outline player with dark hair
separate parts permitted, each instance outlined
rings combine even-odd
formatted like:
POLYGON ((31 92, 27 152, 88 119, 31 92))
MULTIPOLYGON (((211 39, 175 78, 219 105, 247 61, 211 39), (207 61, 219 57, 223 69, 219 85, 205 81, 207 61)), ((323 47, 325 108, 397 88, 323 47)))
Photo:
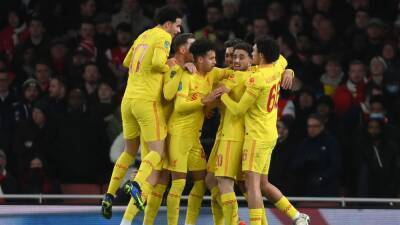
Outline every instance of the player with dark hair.
MULTIPOLYGON (((172 225, 178 223, 181 196, 186 183, 186 175, 189 170, 194 181, 194 185, 189 195, 187 212, 185 224, 195 225, 198 216, 204 194, 206 190, 204 179, 206 174, 206 163, 205 154, 200 142, 200 136, 205 114, 204 111, 208 107, 219 97, 220 93, 216 91, 212 91, 214 81, 218 70, 213 70, 216 63, 215 54, 215 47, 210 41, 204 40, 197 40, 191 45, 190 50, 193 56, 197 72, 192 74, 182 70, 181 79, 174 103, 174 109, 168 122, 169 144, 167 161, 166 159, 163 167, 171 171, 172 183, 167 200, 167 204, 168 224, 172 225)), ((177 70, 176 73, 181 73, 177 70)))
MULTIPOLYGON (((190 33, 182 33, 184 34, 179 34, 173 38, 171 46, 171 54, 173 54, 172 60, 176 63, 169 72, 165 73, 164 78, 164 82, 163 93, 165 101, 163 101, 163 112, 167 122, 172 112, 174 99, 181 79, 183 70, 190 66, 193 61, 193 57, 189 51, 190 46, 195 40, 194 35, 190 33)), ((155 186, 151 193, 147 197, 147 204, 145 209, 144 224, 149 225, 153 224, 158 212, 158 210, 161 204, 164 193, 169 182, 170 175, 167 170, 162 170, 155 186)), ((137 208, 133 203, 132 198, 125 212, 121 225, 130 224, 138 212, 137 208)), ((143 155, 147 155, 147 148, 143 145, 141 149, 143 155)), ((153 175, 149 179, 153 179, 153 175)))
POLYGON ((121 105, 121 111, 123 123, 123 131, 125 142, 125 149, 115 164, 107 193, 102 202, 102 213, 105 218, 111 218, 112 214, 112 202, 122 179, 125 175, 127 169, 132 163, 139 147, 140 140, 139 136, 142 136, 149 151, 143 159, 138 172, 134 179, 127 186, 127 190, 131 194, 135 204, 140 210, 144 210, 144 202, 141 195, 147 196, 153 188, 154 183, 149 183, 147 179, 154 169, 161 167, 162 161, 164 154, 164 142, 166 135, 166 123, 162 108, 161 102, 163 82, 163 74, 169 70, 167 63, 172 37, 180 32, 182 14, 173 7, 165 6, 158 11, 156 18, 158 25, 142 33, 135 41, 124 60, 123 65, 129 69, 129 75, 128 82, 121 105))
MULTIPOLYGON (((279 47, 276 41, 267 37, 263 37, 256 40, 253 50, 253 64, 258 65, 258 69, 250 75, 245 83, 245 90, 239 101, 236 101, 228 95, 232 89, 227 84, 221 99, 231 113, 237 116, 244 115, 245 131, 242 156, 242 171, 246 174, 247 196, 249 211, 250 225, 256 225, 267 224, 263 202, 263 193, 282 212, 292 219, 296 225, 307 225, 310 217, 297 211, 275 186, 268 182, 268 172, 272 151, 276 143, 277 137, 277 105, 282 75, 287 65, 287 61, 279 55, 279 47)), ((234 201, 235 198, 233 194, 227 201, 234 201)), ((234 210, 237 205, 232 207, 234 210)))

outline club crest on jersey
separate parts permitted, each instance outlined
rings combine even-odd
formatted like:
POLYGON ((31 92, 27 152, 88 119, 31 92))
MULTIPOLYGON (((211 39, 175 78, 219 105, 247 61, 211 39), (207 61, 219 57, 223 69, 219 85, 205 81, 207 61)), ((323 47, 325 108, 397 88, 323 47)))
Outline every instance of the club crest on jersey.
POLYGON ((171 44, 167 41, 164 42, 164 47, 168 49, 170 45, 171 44))
POLYGON ((176 75, 176 71, 172 70, 174 71, 171 71, 170 76, 170 78, 172 78, 176 75))
POLYGON ((178 91, 181 91, 183 87, 182 82, 180 82, 178 86, 178 91))

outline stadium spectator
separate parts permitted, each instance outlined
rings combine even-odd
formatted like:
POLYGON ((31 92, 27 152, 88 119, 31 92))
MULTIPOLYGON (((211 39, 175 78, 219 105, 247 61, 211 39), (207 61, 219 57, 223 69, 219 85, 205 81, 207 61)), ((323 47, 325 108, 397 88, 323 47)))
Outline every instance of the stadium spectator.
POLYGON ((102 119, 106 125, 106 129, 110 144, 116 137, 122 131, 121 120, 120 115, 119 117, 120 111, 116 109, 118 109, 118 103, 115 97, 115 92, 114 92, 111 84, 104 81, 99 84, 97 91, 97 100, 92 109, 92 113, 96 115, 102 119))
POLYGON ((122 23, 127 23, 131 25, 131 32, 134 39, 138 36, 141 32, 150 27, 155 23, 143 14, 143 11, 139 1, 137 0, 122 0, 122 5, 121 3, 120 11, 112 16, 112 26, 113 26, 115 30, 119 24, 122 23))
MULTIPOLYGON (((60 184, 48 174, 48 168, 46 168, 45 161, 39 156, 33 156, 27 163, 24 174, 21 184, 21 193, 28 194, 61 194, 61 189, 60 184)), ((55 201, 50 199, 51 200, 45 200, 45 203, 50 203, 55 201)))
POLYGON ((98 51, 95 40, 95 36, 96 32, 94 23, 88 20, 86 20, 81 23, 79 32, 78 45, 77 50, 86 53, 90 60, 90 61, 94 62, 97 61, 98 51))
POLYGON ((217 23, 222 17, 222 10, 220 5, 216 3, 211 3, 206 6, 206 19, 207 23, 206 26, 198 30, 194 33, 197 40, 198 39, 204 38, 213 42, 216 40, 215 27, 217 23))
POLYGON ((88 102, 86 102, 90 105, 94 103, 96 98, 97 91, 100 79, 100 73, 97 64, 93 63, 89 63, 84 66, 84 70, 82 76, 83 82, 83 86, 82 90, 84 90, 85 94, 87 97, 88 102))
POLYGON ((57 157, 57 162, 60 180, 64 183, 85 183, 92 182, 104 183, 107 178, 110 171, 110 164, 108 158, 108 149, 109 145, 107 136, 105 130, 104 123, 95 115, 89 113, 86 104, 86 98, 84 92, 79 89, 72 89, 68 95, 68 111, 66 116, 58 121, 55 133, 56 134, 54 151, 57 157))
POLYGON ((362 132, 355 140, 355 146, 357 150, 357 157, 358 179, 357 192, 359 197, 397 197, 399 194, 399 188, 400 183, 399 176, 400 171, 399 160, 399 143, 393 139, 393 136, 389 134, 386 125, 385 127, 384 117, 381 116, 371 115, 362 132))
POLYGON ((291 127, 293 119, 289 117, 284 117, 279 120, 277 124, 278 132, 278 138, 277 143, 273 151, 271 161, 270 170, 268 175, 271 183, 278 187, 284 193, 291 196, 296 193, 296 185, 294 177, 292 176, 293 172, 291 169, 291 163, 296 152, 296 146, 297 142, 293 139, 293 135, 291 132, 291 127))
POLYGON ((39 83, 41 90, 43 93, 47 93, 48 91, 49 86, 49 82, 52 72, 52 71, 49 65, 45 60, 40 60, 42 61, 37 61, 35 64, 35 78, 39 83))
POLYGON ((15 122, 19 122, 28 120, 32 117, 31 116, 33 105, 39 98, 41 93, 40 83, 37 80, 30 78, 23 83, 22 88, 23 95, 22 95, 20 100, 17 102, 13 104, 13 108, 14 118, 15 122))
MULTIPOLYGON (((7 165, 7 156, 4 151, 0 149, 0 194, 15 194, 19 193, 19 189, 17 181, 11 173, 6 169, 7 165)), ((8 200, 0 199, 1 204, 2 203, 7 202, 11 202, 11 200, 8 200)))
POLYGON ((25 170, 25 166, 34 155, 40 154, 46 157, 49 154, 51 154, 53 141, 52 136, 52 131, 50 128, 48 116, 48 106, 47 102, 43 101, 38 101, 33 107, 31 119, 19 122, 16 126, 13 141, 13 154, 16 158, 16 174, 18 178, 22 178, 25 170))
POLYGON ((340 62, 339 58, 333 56, 333 57, 328 58, 326 63, 325 66, 325 71, 322 75, 320 79, 320 81, 323 86, 323 93, 326 95, 333 96, 337 87, 341 84, 344 78, 344 74, 340 62))
POLYGON ((67 74, 67 69, 69 57, 68 52, 69 54, 69 51, 65 41, 61 38, 57 38, 52 40, 49 45, 50 46, 50 50, 51 68, 53 68, 55 73, 61 75, 66 76, 67 74))
POLYGON ((354 61, 350 63, 349 70, 348 74, 349 74, 348 80, 337 88, 333 97, 335 104, 335 108, 337 115, 342 117, 360 107, 360 103, 364 102, 365 96, 365 84, 364 80, 366 77, 366 72, 365 65, 360 61, 354 61))
POLYGON ((260 37, 270 34, 270 28, 267 20, 263 17, 259 17, 254 19, 253 18, 250 28, 250 32, 247 33, 244 39, 248 42, 250 43, 254 43, 255 40, 260 37))
POLYGON ((98 51, 103 52, 107 49, 115 45, 114 31, 111 24, 111 17, 109 14, 105 13, 100 13, 94 17, 95 28, 96 32, 96 46, 100 50, 98 51))
POLYGON ((301 192, 301 196, 331 196, 338 196, 338 192, 340 183, 341 163, 341 152, 339 147, 335 138, 326 131, 321 117, 317 114, 313 114, 308 118, 307 125, 307 130, 308 136, 300 145, 293 163, 293 167, 297 170, 297 181, 301 182, 297 187, 301 192))
POLYGON ((14 56, 14 50, 17 45, 24 42, 29 36, 29 32, 25 23, 23 13, 19 11, 15 10, 10 10, 8 13, 8 25, 4 29, 0 31, 0 52, 5 53, 9 62, 11 62, 14 56))
MULTIPOLYGON (((47 57, 49 52, 49 40, 45 34, 46 28, 45 28, 42 20, 38 17, 34 17, 30 19, 28 28, 29 30, 29 38, 17 46, 17 48, 19 48, 19 46, 32 46, 34 50, 34 55, 40 58, 47 57)), ((16 50, 18 54, 18 49, 16 50)))
POLYGON ((11 149, 11 143, 12 133, 14 122, 14 116, 12 108, 13 103, 17 101, 16 97, 12 91, 11 92, 10 87, 11 81, 8 72, 3 69, 0 73, 0 148, 4 150, 5 152, 9 153, 11 149))
POLYGON ((127 77, 126 75, 128 71, 123 65, 123 61, 130 47, 132 41, 131 28, 129 24, 125 23, 119 23, 116 29, 117 41, 117 46, 106 50, 105 54, 108 61, 107 64, 109 68, 113 74, 117 82, 118 89, 123 87, 126 85, 127 77))
POLYGON ((49 95, 47 100, 49 104, 49 113, 51 118, 59 118, 63 116, 67 113, 67 105, 66 101, 67 87, 65 82, 62 78, 58 77, 54 77, 50 79, 49 91, 49 95))
POLYGON ((296 14, 292 14, 289 20, 289 26, 288 30, 290 34, 294 37, 298 38, 298 35, 302 32, 304 31, 304 21, 303 17, 299 14, 295 13, 296 14))
POLYGON ((271 31, 271 32, 275 37, 285 32, 286 32, 287 27, 286 29, 287 24, 285 19, 286 15, 285 8, 280 1, 271 1, 267 7, 266 16, 267 20, 268 20, 271 31))

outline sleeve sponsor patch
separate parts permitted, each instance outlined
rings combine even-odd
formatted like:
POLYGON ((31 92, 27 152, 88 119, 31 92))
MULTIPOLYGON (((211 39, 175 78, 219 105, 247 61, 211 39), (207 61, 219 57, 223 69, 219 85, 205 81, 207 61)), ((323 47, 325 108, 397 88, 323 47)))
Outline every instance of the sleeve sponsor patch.
POLYGON ((168 49, 170 45, 169 41, 165 41, 164 43, 164 47, 167 49, 168 49))
POLYGON ((183 85, 181 81, 178 86, 178 91, 181 91, 183 89, 183 85))

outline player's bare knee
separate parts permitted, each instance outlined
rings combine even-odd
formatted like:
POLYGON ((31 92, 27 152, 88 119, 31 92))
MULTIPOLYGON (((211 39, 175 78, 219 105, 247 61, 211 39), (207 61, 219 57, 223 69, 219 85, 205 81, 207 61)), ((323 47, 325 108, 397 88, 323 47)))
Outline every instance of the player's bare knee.
POLYGON ((187 175, 186 173, 178 172, 171 171, 171 176, 172 180, 182 179, 186 179, 186 175, 187 175))
POLYGON ((133 157, 135 157, 137 153, 140 143, 139 137, 132 139, 125 139, 125 147, 124 151, 133 157))
POLYGON ((150 151, 154 151, 158 153, 159 153, 162 158, 164 157, 165 153, 164 148, 165 150, 164 142, 165 144, 164 140, 159 140, 161 141, 154 141, 146 142, 147 145, 150 151))
POLYGON ((232 192, 234 191, 233 187, 234 185, 234 181, 232 179, 225 177, 217 177, 218 182, 218 186, 221 192, 221 193, 225 194, 226 193, 232 192))
POLYGON ((191 171, 190 174, 194 181, 205 180, 206 175, 206 171, 204 170, 200 170, 202 171, 191 171))
POLYGON ((168 170, 162 170, 160 173, 158 181, 158 184, 167 185, 168 185, 168 184, 170 180, 170 174, 168 170))
POLYGON ((210 190, 216 186, 217 186, 217 181, 213 173, 207 173, 206 177, 205 178, 205 182, 208 189, 210 190))

